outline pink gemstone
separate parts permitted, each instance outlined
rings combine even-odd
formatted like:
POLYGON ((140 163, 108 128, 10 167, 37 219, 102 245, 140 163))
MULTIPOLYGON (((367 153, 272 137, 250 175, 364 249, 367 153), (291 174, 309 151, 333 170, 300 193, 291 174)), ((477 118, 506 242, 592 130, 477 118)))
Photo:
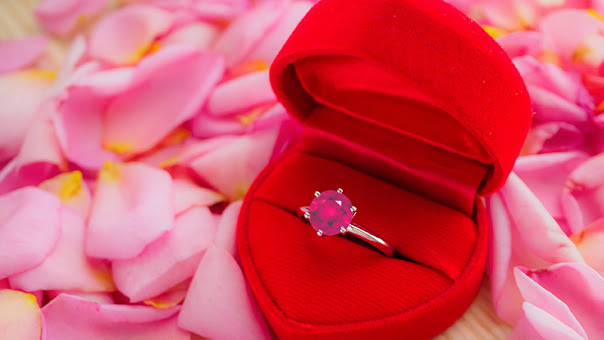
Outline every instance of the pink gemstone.
POLYGON ((315 230, 322 231, 324 235, 335 235, 339 233, 341 227, 347 227, 352 221, 354 214, 352 211, 352 205, 350 201, 345 195, 333 190, 329 190, 323 192, 311 202, 309 209, 310 217, 310 223, 315 230))

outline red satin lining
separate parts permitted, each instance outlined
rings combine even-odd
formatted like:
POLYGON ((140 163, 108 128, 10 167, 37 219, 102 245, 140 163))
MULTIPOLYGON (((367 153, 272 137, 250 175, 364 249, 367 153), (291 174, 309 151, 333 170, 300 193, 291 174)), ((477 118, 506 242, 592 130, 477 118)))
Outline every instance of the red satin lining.
POLYGON ((275 164, 272 170, 254 190, 248 212, 246 238, 249 242, 250 253, 256 264, 255 269, 275 303, 287 316, 299 322, 329 325, 365 321, 397 314, 416 307, 438 295, 458 279, 470 260, 475 248, 477 237, 476 225, 472 217, 340 163, 295 149, 290 151, 275 164), (314 190, 336 189, 343 187, 344 192, 359 209, 355 221, 370 228, 395 246, 404 259, 387 258, 377 251, 339 236, 319 238, 309 224, 296 216, 295 211, 301 205, 307 205, 312 199, 314 190), (309 308, 314 305, 322 308, 309 308))

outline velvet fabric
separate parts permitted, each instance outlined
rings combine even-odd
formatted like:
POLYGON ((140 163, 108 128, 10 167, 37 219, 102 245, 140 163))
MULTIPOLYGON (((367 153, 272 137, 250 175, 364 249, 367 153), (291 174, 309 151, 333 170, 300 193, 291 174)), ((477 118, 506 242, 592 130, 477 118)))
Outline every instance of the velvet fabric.
POLYGON ((449 5, 437 0, 324 0, 319 2, 300 23, 271 67, 271 81, 278 98, 302 125, 302 142, 271 163, 257 179, 244 200, 238 226, 237 243, 244 272, 264 314, 278 339, 355 339, 380 338, 429 339, 450 326, 470 305, 480 286, 486 258, 487 228, 481 196, 493 192, 505 182, 530 126, 532 114, 526 89, 516 69, 500 47, 476 24, 449 5), (358 209, 355 221, 373 230, 394 245, 399 255, 391 259, 352 238, 339 236, 319 238, 309 224, 295 215, 297 207, 311 203, 313 192, 341 188, 358 209))

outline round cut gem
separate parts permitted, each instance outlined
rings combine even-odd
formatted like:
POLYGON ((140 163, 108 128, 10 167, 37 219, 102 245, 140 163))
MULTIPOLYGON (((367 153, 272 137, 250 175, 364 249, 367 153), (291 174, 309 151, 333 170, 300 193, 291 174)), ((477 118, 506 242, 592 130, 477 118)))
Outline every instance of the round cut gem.
POLYGON ((335 235, 340 233, 340 227, 347 227, 352 221, 354 214, 352 210, 352 205, 349 199, 343 194, 333 190, 329 190, 321 193, 321 195, 312 201, 309 207, 310 219, 310 223, 315 230, 323 232, 323 235, 335 235))

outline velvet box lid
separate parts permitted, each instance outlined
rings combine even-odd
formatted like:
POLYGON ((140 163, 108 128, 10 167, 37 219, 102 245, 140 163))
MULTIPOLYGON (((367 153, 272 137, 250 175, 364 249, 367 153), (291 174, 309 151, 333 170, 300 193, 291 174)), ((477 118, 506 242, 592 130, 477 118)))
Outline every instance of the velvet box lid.
POLYGON ((496 191, 505 181, 519 153, 531 123, 532 112, 527 91, 518 72, 503 50, 475 23, 448 4, 437 0, 323 0, 316 4, 298 26, 271 67, 271 82, 280 101, 302 125, 302 142, 271 163, 257 179, 244 200, 237 235, 242 266, 264 315, 278 338, 348 339, 383 338, 429 339, 454 323, 471 303, 480 286, 486 257, 487 227, 480 196, 496 191), (314 192, 341 187, 359 210, 354 220, 371 228, 395 246, 399 256, 393 259, 344 237, 318 237, 310 225, 296 217, 296 209, 311 202, 314 192))

